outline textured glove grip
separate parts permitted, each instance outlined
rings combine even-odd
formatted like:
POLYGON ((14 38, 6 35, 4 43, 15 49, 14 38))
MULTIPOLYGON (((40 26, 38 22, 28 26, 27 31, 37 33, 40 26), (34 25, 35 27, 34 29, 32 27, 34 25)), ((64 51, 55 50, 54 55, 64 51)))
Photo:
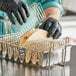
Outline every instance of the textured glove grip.
POLYGON ((10 5, 12 5, 12 4, 11 0, 0 0, 0 10, 6 12, 8 12, 6 11, 10 9, 10 5))

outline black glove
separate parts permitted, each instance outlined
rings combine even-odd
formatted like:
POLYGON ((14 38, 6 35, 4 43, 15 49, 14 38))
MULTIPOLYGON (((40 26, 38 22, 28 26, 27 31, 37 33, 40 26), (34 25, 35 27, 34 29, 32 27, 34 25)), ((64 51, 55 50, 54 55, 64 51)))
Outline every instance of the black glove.
POLYGON ((9 18, 13 24, 15 24, 15 20, 14 16, 15 16, 18 22, 22 25, 24 21, 24 24, 26 22, 26 18, 30 16, 29 15, 28 7, 25 3, 20 0, 0 0, 0 10, 6 12, 9 18))
POLYGON ((48 37, 50 37, 50 36, 54 38, 54 39, 58 39, 60 37, 62 33, 62 28, 57 20, 53 19, 54 18, 51 18, 47 19, 42 25, 41 24, 39 28, 44 30, 48 31, 48 37))

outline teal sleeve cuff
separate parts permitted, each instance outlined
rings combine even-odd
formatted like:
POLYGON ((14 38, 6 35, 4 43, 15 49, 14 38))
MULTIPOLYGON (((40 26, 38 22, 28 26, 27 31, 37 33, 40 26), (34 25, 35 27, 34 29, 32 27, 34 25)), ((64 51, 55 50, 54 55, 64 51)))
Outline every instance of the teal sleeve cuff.
POLYGON ((7 16, 5 12, 1 11, 0 12, 0 16, 4 17, 5 18, 7 16))
POLYGON ((44 10, 49 7, 55 7, 59 8, 61 12, 61 17, 63 14, 63 9, 61 5, 62 4, 57 3, 59 2, 53 1, 48 1, 50 2, 42 3, 42 6, 44 10))

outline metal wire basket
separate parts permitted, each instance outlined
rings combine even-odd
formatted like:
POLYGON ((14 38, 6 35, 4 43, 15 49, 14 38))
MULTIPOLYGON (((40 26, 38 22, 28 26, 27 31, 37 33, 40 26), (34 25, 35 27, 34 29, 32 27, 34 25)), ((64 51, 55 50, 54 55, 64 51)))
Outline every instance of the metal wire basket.
POLYGON ((21 48, 19 44, 20 40, 21 37, 28 31, 32 29, 34 29, 38 27, 40 23, 42 23, 45 18, 45 13, 44 13, 42 8, 39 2, 37 5, 36 3, 35 3, 31 5, 30 10, 30 11, 34 11, 33 12, 30 17, 28 20, 27 18, 27 23, 22 26, 23 27, 21 30, 21 26, 17 23, 16 25, 9 24, 11 23, 6 19, 1 20, 3 19, 0 20, 3 22, 4 22, 5 26, 9 26, 9 28, 6 28, 6 33, 5 35, 1 35, 0 38, 0 51, 2 52, 3 58, 8 58, 10 60, 15 60, 13 61, 18 62, 31 65, 33 66, 42 67, 46 68, 56 64, 60 64, 64 65, 65 62, 70 61, 70 49, 71 47, 69 45, 69 38, 68 38, 65 40, 51 40, 47 39, 35 41, 36 40, 32 41, 26 41, 25 47, 21 48), (16 33, 12 33, 11 31, 11 28, 13 25, 13 28, 15 32, 16 33), (33 17, 35 17, 35 20, 31 18, 33 17), (27 29, 29 30, 24 30, 27 29))

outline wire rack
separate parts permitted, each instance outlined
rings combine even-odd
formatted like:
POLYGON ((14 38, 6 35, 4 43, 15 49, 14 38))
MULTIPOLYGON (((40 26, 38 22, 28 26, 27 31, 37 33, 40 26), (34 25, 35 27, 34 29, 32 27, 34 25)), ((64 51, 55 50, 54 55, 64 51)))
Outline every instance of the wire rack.
POLYGON ((68 36, 65 40, 60 39, 58 40, 52 40, 48 39, 32 41, 26 41, 25 47, 20 47, 20 45, 19 45, 21 37, 27 32, 31 30, 32 29, 38 28, 39 24, 41 24, 45 18, 45 13, 44 13, 40 3, 36 4, 38 3, 34 3, 34 5, 33 3, 29 9, 30 9, 30 13, 32 11, 31 15, 30 16, 27 20, 26 24, 25 24, 22 26, 19 25, 17 21, 16 24, 17 25, 12 25, 7 19, 1 19, 2 22, 4 22, 6 33, 5 35, 1 35, 0 38, 0 51, 2 52, 3 58, 8 58, 10 60, 14 60, 12 61, 17 62, 29 65, 40 67, 46 68, 56 64, 59 64, 64 65, 65 62, 70 61, 70 49, 71 47, 69 45, 69 40, 68 36), (12 28, 11 27, 13 26, 13 31, 14 29, 15 33, 12 32, 12 28))

